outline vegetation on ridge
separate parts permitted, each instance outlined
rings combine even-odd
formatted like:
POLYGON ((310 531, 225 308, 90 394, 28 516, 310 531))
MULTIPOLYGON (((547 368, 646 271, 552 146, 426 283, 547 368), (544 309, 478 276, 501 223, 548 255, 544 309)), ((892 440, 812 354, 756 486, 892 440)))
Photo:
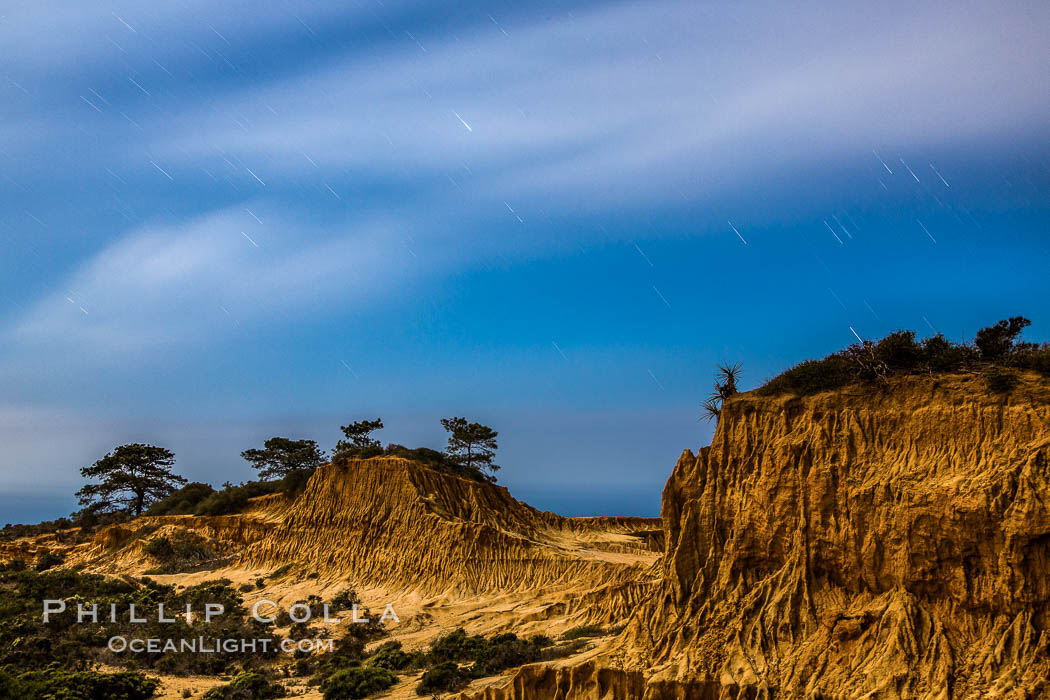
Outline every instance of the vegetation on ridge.
POLYGON ((441 420, 441 424, 449 434, 447 450, 443 452, 423 447, 413 449, 394 443, 383 446, 381 442, 370 437, 371 433, 384 427, 381 419, 360 421, 341 427, 346 438, 338 443, 332 458, 333 464, 342 464, 351 459, 357 458, 361 459, 379 456, 393 456, 415 461, 435 469, 478 481, 495 482, 494 472, 501 468, 493 462, 498 445, 497 440, 498 432, 487 426, 458 417, 441 420))
POLYGON ((1038 344, 1018 341, 1018 336, 1031 322, 1020 315, 979 330, 973 343, 956 343, 939 334, 917 341, 913 331, 898 330, 877 341, 862 341, 821 359, 803 361, 757 388, 758 395, 776 395, 786 393, 808 395, 837 389, 855 383, 885 383, 891 376, 918 373, 944 373, 964 371, 983 371, 990 391, 1007 392, 1016 382, 1013 370, 1033 370, 1050 376, 1050 343, 1038 344))
MULTIPOLYGON (((315 470, 324 463, 326 455, 313 440, 272 437, 264 442, 263 447, 244 450, 240 455, 258 470, 260 479, 233 484, 226 481, 219 490, 206 483, 191 482, 174 472, 175 455, 166 448, 138 443, 119 446, 92 465, 80 469, 82 476, 101 481, 87 484, 76 493, 84 507, 69 517, 32 525, 5 525, 0 531, 0 541, 59 532, 79 527, 81 537, 90 533, 96 526, 120 523, 138 516, 187 515, 210 516, 241 512, 252 498, 278 493, 294 495, 302 491, 315 470)), ((384 426, 381 419, 359 421, 341 427, 344 437, 335 446, 331 463, 344 464, 348 459, 390 456, 411 460, 435 469, 477 481, 496 482, 493 473, 500 468, 494 462, 498 433, 490 427, 458 417, 441 420, 450 435, 445 453, 425 447, 410 448, 394 443, 384 445, 370 435, 384 426)))

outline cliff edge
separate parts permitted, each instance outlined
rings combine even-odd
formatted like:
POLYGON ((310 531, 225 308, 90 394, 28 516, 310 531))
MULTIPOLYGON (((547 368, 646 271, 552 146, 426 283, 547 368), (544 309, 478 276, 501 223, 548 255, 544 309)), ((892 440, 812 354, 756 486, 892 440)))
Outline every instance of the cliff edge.
POLYGON ((617 640, 588 662, 526 667, 501 688, 462 696, 487 700, 637 698, 649 700, 739 698, 1050 698, 1050 612, 1050 383, 1032 373, 1007 395, 990 393, 977 376, 904 376, 879 389, 858 386, 808 397, 739 395, 726 402, 711 445, 682 455, 666 485, 661 506, 666 548, 660 583, 617 640))

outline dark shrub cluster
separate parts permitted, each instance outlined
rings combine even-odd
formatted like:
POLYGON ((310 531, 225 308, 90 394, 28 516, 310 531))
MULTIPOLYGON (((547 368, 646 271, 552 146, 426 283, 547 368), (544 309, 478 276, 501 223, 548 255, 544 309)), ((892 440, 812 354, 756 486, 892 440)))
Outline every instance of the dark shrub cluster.
MULTIPOLYGON (((295 674, 300 675, 313 675, 313 683, 322 683, 335 674, 345 669, 359 667, 365 656, 365 647, 367 643, 386 635, 386 631, 369 609, 363 607, 359 613, 362 618, 367 618, 371 621, 367 623, 356 623, 348 625, 346 634, 334 642, 334 651, 322 655, 299 659, 295 666, 295 674)), ((315 595, 310 600, 321 601, 315 595)))
POLYGON ((153 696, 160 682, 135 672, 101 673, 90 671, 65 671, 56 664, 40 671, 20 671, 14 666, 0 667, 0 700, 27 700, 39 698, 52 698, 64 700, 145 700, 153 696))
POLYGON ((418 695, 427 695, 442 692, 454 692, 461 689, 470 683, 472 679, 470 672, 451 661, 440 663, 430 668, 424 673, 416 690, 418 695))
POLYGON ((74 523, 68 518, 60 518, 52 521, 45 521, 38 524, 6 524, 0 531, 0 541, 9 541, 15 539, 53 533, 58 531, 75 527, 74 523))
POLYGON ((192 514, 201 502, 216 493, 215 489, 208 484, 199 482, 191 482, 154 504, 146 511, 146 515, 154 516, 167 515, 192 514))
POLYGON ((277 493, 295 494, 302 491, 313 472, 311 469, 300 469, 289 473, 281 479, 270 481, 249 481, 238 485, 228 484, 222 489, 217 491, 207 484, 197 482, 188 484, 152 506, 145 514, 150 515, 196 515, 200 516, 223 515, 240 512, 252 498, 277 493))
POLYGON ((39 556, 34 566, 34 571, 42 572, 64 563, 64 558, 51 552, 47 552, 39 556))
POLYGON ((192 570, 216 559, 218 556, 210 543, 204 538, 192 532, 181 531, 169 536, 163 536, 149 540, 144 548, 145 552, 159 562, 160 566, 149 573, 155 574, 168 574, 192 570))
POLYGON ((203 695, 203 700, 270 700, 285 697, 287 692, 283 686, 270 680, 262 674, 257 672, 240 672, 230 683, 210 689, 203 695))
POLYGON ((393 671, 399 671, 414 667, 422 667, 425 662, 425 656, 422 652, 406 653, 402 648, 402 643, 395 641, 389 641, 380 646, 368 659, 368 665, 393 671))
POLYGON ((1028 369, 1050 375, 1050 342, 1040 345, 1018 341, 1019 333, 1031 323, 1020 315, 980 330, 973 343, 956 343, 939 334, 917 342, 913 331, 897 331, 878 341, 863 341, 819 360, 806 360, 771 380, 756 391, 763 396, 787 393, 806 395, 833 390, 855 383, 875 383, 884 381, 894 375, 913 373, 942 373, 968 370, 979 371, 999 378, 989 379, 989 387, 994 391, 1008 391, 1017 381, 1000 378, 1007 375, 1009 369, 1028 369))
POLYGON ((605 629, 599 626, 593 625, 581 625, 567 630, 562 636, 562 640, 573 640, 577 639, 602 636, 607 633, 605 629))
MULTIPOLYGON (((453 692, 468 684, 474 679, 497 674, 507 669, 538 661, 545 657, 544 648, 552 644, 550 639, 542 635, 535 635, 526 640, 511 633, 500 634, 487 639, 478 635, 468 635, 463 629, 458 629, 435 640, 421 660, 428 668, 417 687, 417 694, 424 695, 437 692, 453 692)), ((420 660, 410 657, 409 665, 419 665, 420 660)))
POLYGON ((327 678, 321 685, 321 691, 325 700, 356 700, 364 698, 387 689, 397 682, 397 676, 388 669, 376 666, 345 668, 336 672, 327 678))

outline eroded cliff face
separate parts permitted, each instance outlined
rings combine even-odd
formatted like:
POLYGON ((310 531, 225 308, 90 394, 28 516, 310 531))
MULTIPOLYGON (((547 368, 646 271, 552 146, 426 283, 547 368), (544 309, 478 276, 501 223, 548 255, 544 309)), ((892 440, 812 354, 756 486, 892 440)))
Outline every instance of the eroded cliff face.
POLYGON ((760 696, 865 697, 1030 697, 1048 693, 1048 607, 1050 596, 1050 387, 1033 375, 1007 397, 988 393, 978 378, 955 377, 897 379, 885 391, 857 389, 805 398, 740 396, 727 403, 711 446, 682 456, 665 488, 662 510, 667 545, 661 589, 637 616, 619 644, 645 665, 659 668, 659 678, 716 681, 726 696, 757 691, 760 696))
POLYGON ((146 516, 127 523, 101 529, 87 540, 73 531, 7 543, 0 549, 0 559, 20 558, 30 563, 47 551, 61 554, 69 565, 105 574, 142 575, 160 564, 147 552, 150 539, 190 534, 205 541, 215 558, 183 573, 210 570, 237 578, 238 571, 255 576, 292 566, 286 578, 348 584, 439 603, 468 599, 516 601, 522 620, 566 620, 576 624, 621 622, 652 591, 660 577, 655 565, 662 552, 663 536, 660 519, 623 517, 569 518, 536 509, 513 498, 505 488, 440 472, 399 458, 375 458, 319 467, 302 492, 294 496, 274 495, 257 498, 241 513, 221 516, 146 516))
POLYGON ((587 660, 525 667, 508 682, 463 693, 464 700, 600 700, 619 698, 698 700, 729 698, 1050 698, 1050 619, 1050 384, 1032 374, 1008 396, 990 394, 978 377, 958 376, 898 378, 882 390, 859 387, 805 398, 740 395, 727 402, 711 446, 683 454, 664 489, 662 513, 666 546, 660 586, 635 614, 624 633, 587 660))
POLYGON ((591 587, 619 587, 620 595, 636 600, 641 594, 637 584, 646 567, 634 555, 652 549, 644 531, 659 524, 654 518, 567 518, 539 511, 511 497, 505 488, 448 475, 401 459, 377 458, 323 468, 274 524, 271 533, 248 546, 240 559, 248 566, 268 566, 292 561, 321 573, 333 573, 359 581, 431 595, 480 595, 572 585, 583 596, 591 587))

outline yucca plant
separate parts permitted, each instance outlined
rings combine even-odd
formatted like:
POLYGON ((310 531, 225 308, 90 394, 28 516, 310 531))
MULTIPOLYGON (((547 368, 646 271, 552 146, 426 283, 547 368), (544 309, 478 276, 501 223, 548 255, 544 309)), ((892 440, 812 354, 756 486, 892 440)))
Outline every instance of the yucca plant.
POLYGON ((707 420, 717 420, 720 415, 724 401, 738 392, 737 383, 738 378, 742 372, 740 362, 731 366, 724 362, 717 366, 713 392, 701 405, 704 412, 703 418, 707 420))

